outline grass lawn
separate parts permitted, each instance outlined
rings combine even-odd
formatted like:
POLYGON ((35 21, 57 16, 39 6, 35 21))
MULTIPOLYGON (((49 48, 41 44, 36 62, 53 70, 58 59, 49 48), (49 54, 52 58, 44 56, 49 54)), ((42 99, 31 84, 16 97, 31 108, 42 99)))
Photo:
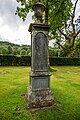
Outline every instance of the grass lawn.
POLYGON ((24 96, 27 90, 27 88, 29 84, 29 75, 30 67, 0 67, 0 120, 80 120, 80 66, 55 66, 50 68, 52 69, 50 70, 52 75, 51 78, 51 89, 54 94, 54 99, 56 103, 56 105, 55 107, 44 110, 40 110, 40 111, 34 114, 31 114, 29 110, 26 107, 26 105, 24 101, 24 96))

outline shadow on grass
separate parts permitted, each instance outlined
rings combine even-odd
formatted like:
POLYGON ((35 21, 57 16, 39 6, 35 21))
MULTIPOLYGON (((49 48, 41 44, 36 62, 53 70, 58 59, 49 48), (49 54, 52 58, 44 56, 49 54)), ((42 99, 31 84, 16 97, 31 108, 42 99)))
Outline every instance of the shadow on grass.
POLYGON ((75 87, 75 88, 80 90, 80 84, 71 83, 72 86, 75 87))
POLYGON ((52 72, 56 72, 58 70, 51 68, 53 67, 49 67, 49 71, 52 72))

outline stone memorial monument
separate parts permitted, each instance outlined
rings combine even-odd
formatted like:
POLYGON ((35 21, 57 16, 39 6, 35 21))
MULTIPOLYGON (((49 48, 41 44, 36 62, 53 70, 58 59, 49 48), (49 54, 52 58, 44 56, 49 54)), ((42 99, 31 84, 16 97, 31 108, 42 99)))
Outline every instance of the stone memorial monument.
POLYGON ((29 85, 27 94, 28 106, 30 108, 36 108, 47 107, 53 105, 53 97, 52 93, 50 89, 50 76, 51 76, 49 72, 48 71, 48 36, 49 26, 44 24, 43 25, 42 16, 45 9, 45 6, 39 2, 38 2, 34 4, 32 9, 35 11, 35 17, 36 17, 38 22, 36 23, 30 24, 29 31, 30 33, 31 31, 31 46, 32 50, 31 54, 32 52, 31 59, 31 64, 30 81, 30 85, 29 85))

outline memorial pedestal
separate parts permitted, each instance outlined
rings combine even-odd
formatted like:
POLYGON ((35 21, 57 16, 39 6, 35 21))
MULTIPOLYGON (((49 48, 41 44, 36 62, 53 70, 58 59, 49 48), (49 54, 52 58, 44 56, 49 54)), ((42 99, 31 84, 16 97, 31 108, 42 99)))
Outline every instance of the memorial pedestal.
POLYGON ((48 25, 40 24, 30 24, 29 30, 31 33, 31 50, 32 48, 31 52, 32 50, 31 54, 32 52, 31 59, 31 64, 30 81, 30 85, 28 89, 27 96, 26 94, 28 101, 28 107, 31 108, 35 108, 44 107, 51 106, 53 103, 53 96, 50 90, 50 73, 48 71, 48 33, 49 27, 48 25))

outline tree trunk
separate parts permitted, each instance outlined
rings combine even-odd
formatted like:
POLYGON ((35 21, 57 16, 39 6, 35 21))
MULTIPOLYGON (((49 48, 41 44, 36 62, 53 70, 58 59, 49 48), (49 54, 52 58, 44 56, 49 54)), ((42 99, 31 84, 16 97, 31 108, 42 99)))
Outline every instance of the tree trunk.
POLYGON ((48 0, 46 0, 45 12, 45 24, 48 24, 48 0))
MULTIPOLYGON (((48 0, 46 0, 45 13, 45 24, 48 25, 48 0)), ((49 55, 49 48, 48 51, 48 68, 50 68, 49 55)))
POLYGON ((72 43, 69 43, 69 45, 67 55, 69 57, 74 57, 74 40, 73 38, 70 42, 72 43))

